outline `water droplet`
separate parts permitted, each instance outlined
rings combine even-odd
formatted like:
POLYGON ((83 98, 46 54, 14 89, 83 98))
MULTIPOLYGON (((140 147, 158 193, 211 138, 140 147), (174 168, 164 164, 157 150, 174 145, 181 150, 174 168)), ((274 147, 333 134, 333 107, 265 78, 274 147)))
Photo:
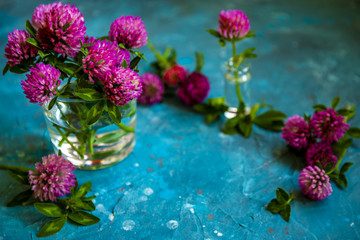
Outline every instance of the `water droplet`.
POLYGON ((139 167, 139 163, 135 163, 134 165, 135 167, 139 167))
POLYGON ((125 231, 131 231, 135 226, 135 222, 132 220, 127 220, 123 222, 122 226, 125 231))
POLYGON ((219 237, 223 236, 223 234, 219 232, 218 231, 217 236, 219 236, 219 237))
POLYGON ((354 226, 354 222, 353 221, 350 225, 350 227, 353 227, 354 226))
POLYGON ((174 220, 171 220, 167 222, 166 225, 170 230, 173 230, 177 228, 179 224, 178 223, 178 222, 174 220))
POLYGON ((109 214, 108 219, 111 221, 113 221, 115 216, 113 215, 115 214, 109 214))
POLYGON ((131 182, 126 182, 127 187, 128 186, 131 185, 131 182))
POLYGON ((149 188, 145 188, 143 192, 145 195, 149 196, 153 194, 154 193, 153 189, 149 188))
POLYGON ((147 201, 148 200, 147 196, 142 196, 138 199, 141 201, 147 201))

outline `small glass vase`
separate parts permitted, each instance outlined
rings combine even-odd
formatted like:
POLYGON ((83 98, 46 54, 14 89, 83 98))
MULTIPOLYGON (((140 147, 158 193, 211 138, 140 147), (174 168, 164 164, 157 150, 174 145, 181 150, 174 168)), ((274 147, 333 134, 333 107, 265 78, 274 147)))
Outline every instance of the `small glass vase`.
POLYGON ((123 106, 117 106, 121 114, 121 128, 112 121, 107 111, 103 111, 99 119, 96 123, 89 125, 86 118, 90 110, 98 101, 88 101, 76 99, 72 99, 58 98, 54 106, 49 111, 48 108, 50 101, 43 105, 43 110, 48 128, 52 144, 56 153, 60 150, 62 155, 71 162, 75 166, 80 169, 94 170, 108 167, 121 161, 131 153, 135 144, 136 101, 136 98, 123 106))
POLYGON ((234 66, 233 59, 231 58, 226 62, 225 83, 225 104, 230 107, 227 109, 229 110, 224 113, 225 117, 229 119, 235 117, 237 113, 239 105, 239 95, 245 105, 245 110, 247 114, 250 110, 249 106, 251 106, 249 84, 251 77, 250 69, 250 65, 246 62, 242 62, 237 68, 234 66))

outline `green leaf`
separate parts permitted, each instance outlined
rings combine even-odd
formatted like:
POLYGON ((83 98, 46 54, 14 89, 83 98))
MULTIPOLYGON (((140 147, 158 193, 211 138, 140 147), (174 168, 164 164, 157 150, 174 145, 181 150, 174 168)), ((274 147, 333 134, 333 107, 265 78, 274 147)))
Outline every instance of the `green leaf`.
POLYGON ((287 202, 290 198, 290 195, 283 189, 278 187, 276 190, 276 198, 278 201, 278 202, 282 204, 287 202))
POLYGON ((216 114, 212 113, 214 114, 209 114, 205 115, 205 120, 207 124, 210 124, 214 122, 219 116, 219 114, 215 113, 216 114))
POLYGON ((248 119, 240 119, 239 124, 238 122, 238 127, 245 138, 247 138, 251 135, 252 129, 252 122, 247 120, 248 119))
POLYGON ((316 104, 318 105, 314 105, 313 108, 315 111, 323 111, 327 109, 327 107, 325 105, 321 104, 316 104))
POLYGON ((265 129, 273 131, 280 131, 284 124, 283 125, 283 121, 286 117, 287 116, 283 113, 279 111, 275 110, 270 110, 266 112, 257 116, 253 121, 257 126, 262 128, 265 129))
POLYGON ((119 128, 127 132, 135 132, 135 129, 127 126, 126 125, 122 123, 117 123, 119 124, 116 124, 119 128))
POLYGON ((288 203, 285 207, 285 209, 281 210, 279 213, 282 218, 287 222, 289 222, 291 214, 291 205, 289 204, 288 203))
POLYGON ((92 225, 97 223, 101 220, 100 219, 93 215, 86 212, 80 211, 72 213, 68 216, 71 220, 79 224, 84 225, 92 225))
POLYGON ((344 117, 346 117, 354 114, 354 111, 352 110, 347 109, 343 108, 341 109, 340 109, 336 111, 337 113, 338 114, 344 117))
POLYGON ((250 30, 244 38, 248 38, 255 37, 257 36, 254 34, 256 32, 254 30, 250 30))
POLYGON ((76 179, 75 186, 70 189, 70 192, 73 197, 76 193, 78 188, 78 182, 76 179))
POLYGON ((8 170, 12 170, 13 171, 17 174, 21 175, 28 176, 29 170, 34 170, 27 167, 17 166, 10 166, 2 164, 0 164, 0 169, 8 170))
POLYGON ((92 185, 92 184, 89 180, 89 182, 84 183, 78 190, 76 194, 75 195, 76 198, 81 198, 85 196, 90 190, 92 185))
POLYGON ((83 88, 76 90, 74 93, 74 95, 84 100, 90 101, 94 101, 99 100, 104 98, 103 94, 99 92, 94 89, 90 88, 83 88))
POLYGON ((221 38, 222 37, 218 31, 216 30, 211 29, 207 29, 205 30, 213 36, 218 37, 216 38, 221 38))
POLYGON ((135 68, 138 64, 141 59, 141 57, 137 56, 135 58, 131 60, 129 67, 129 68, 133 70, 134 68, 135 70, 135 68))
POLYGON ((127 132, 119 131, 115 131, 117 132, 112 132, 104 135, 101 137, 97 139, 95 139, 95 142, 96 144, 101 143, 105 143, 109 144, 110 143, 114 143, 118 142, 120 138, 124 136, 126 133, 127 132))
POLYGON ((3 70, 2 74, 5 75, 8 71, 10 69, 10 65, 6 64, 3 70))
POLYGON ((232 128, 237 126, 239 122, 240 118, 239 116, 236 116, 232 118, 227 120, 225 123, 225 128, 232 128))
POLYGON ((350 127, 347 132, 350 136, 356 138, 360 138, 360 128, 356 127, 350 127))
POLYGON ((193 109, 197 112, 202 113, 200 114, 205 114, 209 113, 208 105, 204 103, 197 103, 199 104, 195 104, 193 107, 193 109))
POLYGON ((219 38, 218 43, 221 47, 225 47, 226 43, 224 39, 220 39, 219 38))
POLYGON ((260 104, 254 104, 251 108, 250 113, 251 119, 254 120, 258 111, 260 107, 260 104))
POLYGON ((37 39, 31 38, 27 38, 25 41, 39 49, 41 49, 41 47, 37 41, 35 40, 37 39))
POLYGON ((75 71, 79 71, 79 66, 75 64, 71 63, 56 62, 56 67, 60 69, 61 71, 70 76, 74 75, 77 72, 75 71))
POLYGON ((332 100, 331 107, 331 108, 335 109, 338 105, 340 102, 340 97, 336 97, 332 100))
POLYGON ((196 66, 195 71, 200 72, 202 69, 204 65, 205 61, 204 56, 202 52, 195 52, 196 66))
POLYGON ((223 97, 220 97, 216 98, 212 98, 207 100, 208 103, 212 106, 216 106, 223 105, 225 102, 225 98, 223 97))
POLYGON ((48 110, 50 111, 52 109, 56 102, 58 97, 56 96, 53 98, 52 98, 48 106, 48 110))
POLYGON ((7 171, 10 177, 11 177, 18 182, 25 185, 30 185, 28 178, 28 173, 27 175, 21 174, 20 174, 17 172, 13 170, 9 169, 7 171))
POLYGON ((26 29, 30 35, 34 38, 36 38, 37 31, 35 29, 32 25, 29 20, 26 20, 26 29))
POLYGON ((87 115, 87 119, 86 120, 88 125, 92 125, 96 123, 100 118, 104 110, 105 105, 105 101, 101 101, 97 103, 96 103, 89 111, 87 115))
POLYGON ((122 116, 118 106, 113 103, 112 102, 108 100, 107 103, 107 111, 112 121, 117 125, 121 123, 122 116))
POLYGON ((128 65, 126 60, 124 59, 121 66, 123 66, 121 67, 125 69, 128 68, 128 65))
POLYGON ((348 181, 345 175, 345 174, 340 173, 339 175, 339 179, 341 182, 341 183, 344 187, 345 189, 348 185, 348 181))
POLYGON ((344 163, 340 170, 340 174, 342 174, 346 173, 349 169, 351 167, 356 163, 351 162, 347 162, 345 163, 344 163))
POLYGON ((117 151, 115 150, 111 150, 109 151, 101 152, 97 152, 93 154, 92 153, 92 158, 96 160, 98 159, 102 159, 112 155, 117 151))
POLYGON ((51 217, 59 217, 64 216, 63 210, 56 204, 52 203, 42 203, 38 202, 34 204, 34 207, 42 214, 51 217))
POLYGON ((229 135, 233 135, 238 133, 238 129, 237 131, 236 127, 224 127, 221 131, 225 134, 229 135))
POLYGON ((37 235, 37 237, 46 237, 54 234, 60 231, 63 227, 67 219, 67 217, 63 216, 65 217, 58 218, 50 221, 45 224, 40 230, 37 235))
POLYGON ((266 208, 266 210, 270 211, 272 213, 278 213, 285 208, 286 205, 280 204, 277 199, 272 199, 268 204, 266 208))
POLYGON ((25 202, 32 196, 33 192, 30 188, 18 194, 9 201, 6 206, 9 207, 14 207, 20 205, 25 202))
POLYGON ((87 197, 83 198, 83 201, 86 202, 91 201, 97 197, 95 196, 89 196, 91 197, 87 197))
POLYGON ((26 66, 22 64, 17 64, 19 65, 16 65, 12 67, 11 67, 9 71, 13 73, 20 74, 22 74, 28 72, 29 70, 26 66))
MULTIPOLYGON (((96 40, 109 40, 109 37, 107 36, 103 36, 101 37, 100 37, 96 40)), ((120 47, 120 44, 119 45, 120 47)), ((121 43, 121 45, 122 45, 122 44, 121 43)))

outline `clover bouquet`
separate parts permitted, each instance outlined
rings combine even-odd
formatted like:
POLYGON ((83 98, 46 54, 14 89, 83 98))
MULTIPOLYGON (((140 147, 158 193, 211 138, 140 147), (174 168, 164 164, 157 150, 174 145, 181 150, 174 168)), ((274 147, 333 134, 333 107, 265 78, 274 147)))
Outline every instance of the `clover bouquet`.
POLYGON ((65 5, 59 2, 46 5, 39 5, 34 11, 30 21, 26 21, 26 30, 15 30, 8 35, 8 42, 5 48, 5 56, 8 60, 3 72, 4 75, 7 71, 20 74, 27 73, 25 80, 21 83, 23 91, 31 103, 37 103, 43 107, 52 141, 57 151, 62 151, 66 158, 79 167, 105 166, 125 157, 132 150, 134 134, 136 105, 136 99, 142 92, 141 80, 138 74, 137 65, 144 55, 136 50, 147 44, 147 34, 146 29, 140 17, 122 16, 111 24, 108 36, 98 38, 87 36, 84 17, 76 7, 69 4, 65 5), (123 156, 113 156, 123 151, 123 148, 127 148, 123 156))

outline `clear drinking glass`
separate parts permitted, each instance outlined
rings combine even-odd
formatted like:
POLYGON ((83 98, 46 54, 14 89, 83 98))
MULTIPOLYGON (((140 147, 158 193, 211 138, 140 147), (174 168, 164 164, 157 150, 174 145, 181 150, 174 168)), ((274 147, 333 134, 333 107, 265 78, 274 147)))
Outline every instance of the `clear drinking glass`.
POLYGON ((231 58, 226 62, 225 83, 225 104, 229 107, 228 111, 224 114, 226 118, 230 119, 236 116, 239 105, 239 92, 242 99, 246 107, 246 112, 250 111, 248 106, 251 106, 249 83, 251 78, 250 66, 247 62, 242 62, 239 67, 235 68, 232 58, 231 58))
POLYGON ((91 108, 98 102, 73 99, 58 98, 55 105, 48 111, 48 103, 43 105, 43 110, 53 146, 56 153, 60 150, 63 156, 74 164, 77 168, 93 170, 110 166, 122 160, 132 152, 135 142, 136 103, 136 98, 123 106, 118 106, 121 114, 121 128, 114 123, 106 111, 103 111, 98 121, 92 125, 88 125, 86 119, 87 115, 91 108))

